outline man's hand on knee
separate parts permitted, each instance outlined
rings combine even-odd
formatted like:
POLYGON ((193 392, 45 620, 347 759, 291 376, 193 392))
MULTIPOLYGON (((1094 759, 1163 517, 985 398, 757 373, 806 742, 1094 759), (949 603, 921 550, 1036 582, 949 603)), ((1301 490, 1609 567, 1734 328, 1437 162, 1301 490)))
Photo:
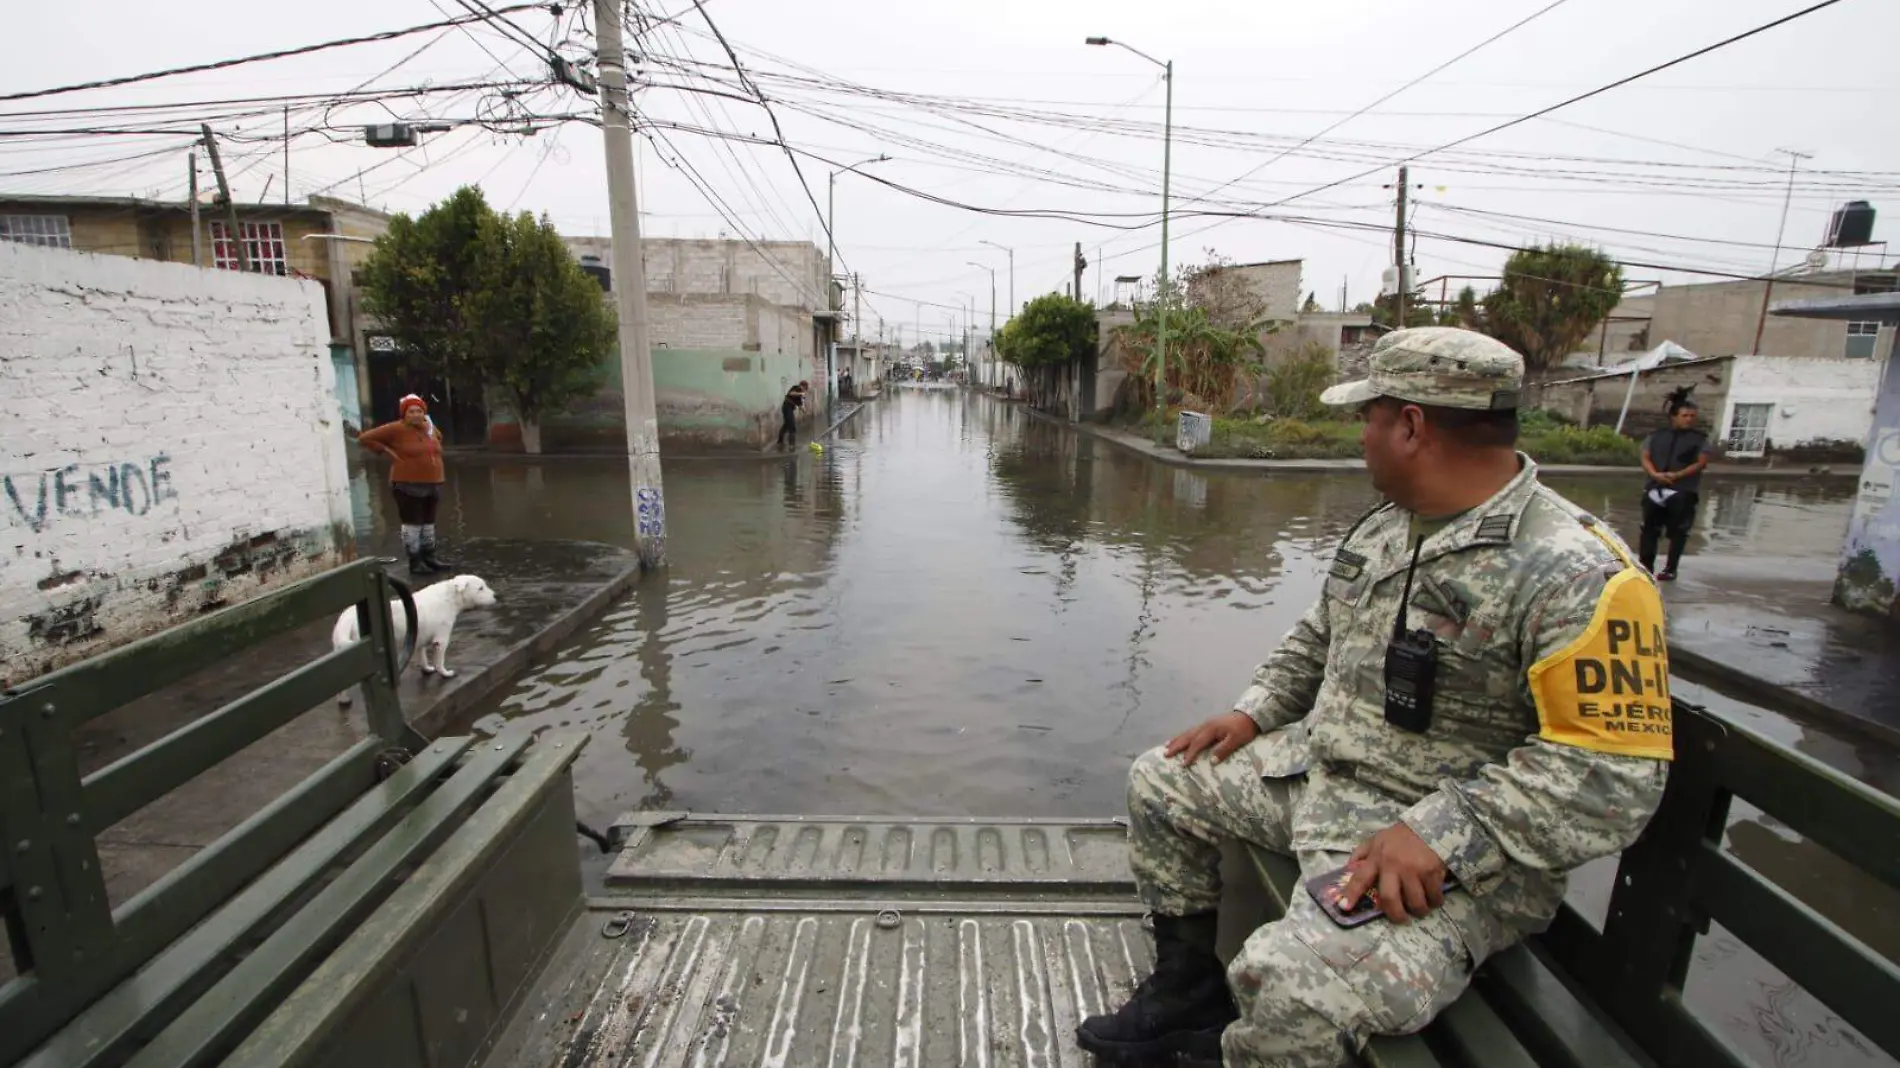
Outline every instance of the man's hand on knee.
POLYGON ((1184 765, 1191 766, 1203 752, 1209 753, 1214 762, 1219 763, 1256 738, 1261 733, 1258 725, 1247 713, 1233 711, 1213 718, 1196 727, 1178 735, 1167 743, 1164 752, 1167 757, 1182 756, 1184 765))
POLYGON ((1443 904, 1443 886, 1448 870, 1442 859, 1410 828, 1401 821, 1375 834, 1356 849, 1346 865, 1353 875, 1341 895, 1341 907, 1350 909, 1368 890, 1376 890, 1378 904, 1392 922, 1402 924, 1414 917, 1422 918, 1443 904))

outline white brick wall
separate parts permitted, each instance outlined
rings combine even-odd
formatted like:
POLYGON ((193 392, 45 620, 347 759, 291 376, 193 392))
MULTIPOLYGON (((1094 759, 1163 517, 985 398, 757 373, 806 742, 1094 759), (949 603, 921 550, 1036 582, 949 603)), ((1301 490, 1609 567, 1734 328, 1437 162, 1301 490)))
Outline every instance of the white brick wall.
POLYGON ((1767 440, 1773 447, 1788 448, 1819 441, 1865 442, 1873 423, 1873 410, 1882 370, 1880 361, 1869 359, 1835 359, 1755 356, 1737 356, 1725 405, 1720 413, 1715 437, 1722 440, 1734 425, 1737 404, 1772 404, 1767 430, 1767 440))
POLYGON ((0 685, 9 685, 346 560, 352 551, 351 512, 322 290, 316 283, 0 243, 0 685))

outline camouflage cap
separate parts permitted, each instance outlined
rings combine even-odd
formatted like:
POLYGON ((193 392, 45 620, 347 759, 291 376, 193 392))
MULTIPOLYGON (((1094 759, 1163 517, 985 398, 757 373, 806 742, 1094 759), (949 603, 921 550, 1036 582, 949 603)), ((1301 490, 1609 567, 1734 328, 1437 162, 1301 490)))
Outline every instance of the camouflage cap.
POLYGON ((1474 331, 1448 327, 1423 327, 1392 331, 1376 342, 1370 357, 1370 373, 1367 379, 1332 386, 1322 394, 1321 401, 1330 406, 1359 406, 1377 397, 1390 397, 1419 404, 1468 409, 1517 409, 1524 374, 1523 357, 1504 343, 1474 331))

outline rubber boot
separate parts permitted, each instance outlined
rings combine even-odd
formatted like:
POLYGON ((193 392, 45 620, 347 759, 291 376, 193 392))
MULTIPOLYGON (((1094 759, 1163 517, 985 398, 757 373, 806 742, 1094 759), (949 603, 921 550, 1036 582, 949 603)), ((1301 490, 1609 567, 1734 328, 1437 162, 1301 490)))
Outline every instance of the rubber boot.
POLYGON ((435 573, 437 569, 431 566, 423 553, 419 552, 412 552, 408 554, 409 564, 409 571, 411 575, 426 575, 435 573))
POLYGON ((441 559, 436 552, 436 547, 432 544, 423 546, 421 553, 422 560, 434 572, 446 572, 454 566, 453 561, 441 559))
POLYGON ((1139 1063, 1186 1053, 1205 1054, 1210 1036, 1217 1057, 1219 1033, 1239 1016, 1226 981, 1225 969, 1214 952, 1218 914, 1207 912, 1185 917, 1154 916, 1156 963, 1153 973, 1139 985, 1131 999, 1112 1014, 1093 1016, 1083 1021, 1077 1031, 1077 1044, 1108 1064, 1139 1063))

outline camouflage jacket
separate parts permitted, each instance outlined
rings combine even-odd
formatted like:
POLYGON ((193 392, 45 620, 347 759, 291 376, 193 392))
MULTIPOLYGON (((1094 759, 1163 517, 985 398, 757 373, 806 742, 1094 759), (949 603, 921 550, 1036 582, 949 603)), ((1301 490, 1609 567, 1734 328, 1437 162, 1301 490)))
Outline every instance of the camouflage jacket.
POLYGON ((1422 735, 1384 721, 1384 662, 1411 553, 1411 514, 1389 504, 1364 519, 1337 551, 1321 596, 1256 673, 1237 705, 1268 732, 1255 746, 1268 777, 1307 774, 1309 784, 1293 825, 1295 850, 1350 851, 1372 834, 1403 819, 1475 894, 1504 890, 1547 919, 1562 896, 1564 874, 1589 860, 1618 852, 1636 838, 1660 800, 1672 751, 1660 597, 1616 535, 1537 480, 1535 463, 1520 455, 1521 472, 1492 498, 1428 536, 1421 547, 1405 629, 1428 628, 1435 637, 1439 660, 1432 720, 1422 735))

